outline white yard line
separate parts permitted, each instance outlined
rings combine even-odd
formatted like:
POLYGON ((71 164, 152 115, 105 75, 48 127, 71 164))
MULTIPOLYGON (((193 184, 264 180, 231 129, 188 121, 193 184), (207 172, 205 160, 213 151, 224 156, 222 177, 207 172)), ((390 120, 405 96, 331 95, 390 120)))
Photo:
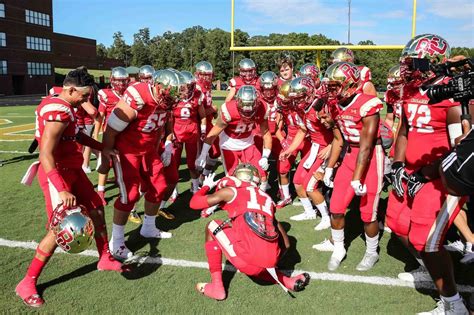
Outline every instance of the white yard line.
MULTIPOLYGON (((11 154, 30 154, 29 152, 25 151, 8 151, 0 150, 0 153, 11 154)), ((40 154, 37 152, 33 152, 35 153, 31 153, 34 154, 40 154)))
MULTIPOLYGON (((310 274, 312 280, 330 281, 343 282, 360 283, 385 286, 398 287, 405 287, 421 289, 434 289, 432 282, 420 282, 415 284, 403 281, 396 278, 375 276, 363 276, 324 272, 317 272, 298 270, 296 270, 292 273, 299 273, 306 272, 310 274)), ((202 262, 156 257, 145 257, 136 258, 139 264, 146 263, 180 267, 208 269, 208 265, 207 262, 202 262)), ((33 241, 26 242, 20 241, 13 241, 0 238, 0 246, 12 248, 18 248, 35 250, 38 244, 33 241)), ((467 285, 458 285, 458 290, 461 292, 474 292, 474 287, 467 285)), ((98 253, 93 250, 87 250, 77 255, 93 257, 98 257, 98 253)), ((225 266, 226 270, 235 271, 235 269, 231 266, 225 266)), ((62 250, 58 249, 57 252, 64 253, 62 250)))

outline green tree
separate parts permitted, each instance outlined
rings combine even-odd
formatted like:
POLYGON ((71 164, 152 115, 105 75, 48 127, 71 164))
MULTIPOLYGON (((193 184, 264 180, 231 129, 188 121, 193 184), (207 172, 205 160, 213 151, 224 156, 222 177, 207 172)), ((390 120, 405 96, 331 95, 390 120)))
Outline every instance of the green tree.
POLYGON ((131 47, 130 51, 132 56, 131 60, 131 64, 139 67, 143 65, 151 64, 150 46, 151 42, 149 28, 143 28, 138 31, 138 33, 134 34, 134 41, 131 47))
POLYGON ((123 37, 123 35, 120 31, 113 34, 113 43, 109 50, 108 51, 108 57, 118 59, 124 61, 124 62, 126 66, 130 65, 131 59, 131 55, 130 46, 126 44, 126 43, 123 37))

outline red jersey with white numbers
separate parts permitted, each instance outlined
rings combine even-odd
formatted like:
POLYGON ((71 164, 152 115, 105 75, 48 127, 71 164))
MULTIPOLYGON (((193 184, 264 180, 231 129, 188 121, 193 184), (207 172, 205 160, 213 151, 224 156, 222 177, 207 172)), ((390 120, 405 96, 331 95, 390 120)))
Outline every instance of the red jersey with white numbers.
MULTIPOLYGON (((91 125, 94 123, 94 119, 86 112, 82 106, 78 106, 80 107, 73 109, 75 110, 76 124, 78 126, 91 125)), ((49 91, 49 95, 51 96, 58 95, 62 92, 63 88, 64 87, 54 86, 49 91)), ((89 96, 89 100, 92 104, 92 93, 90 97, 89 96)))
POLYGON ((238 239, 233 243, 233 248, 238 257, 249 264, 266 268, 273 267, 277 264, 280 251, 278 243, 278 239, 271 241, 263 239, 250 229, 244 218, 245 212, 253 212, 264 215, 268 218, 260 227, 269 231, 277 231, 276 221, 274 220, 275 206, 270 196, 261 190, 255 185, 242 181, 240 187, 230 187, 234 193, 234 198, 230 201, 222 205, 222 209, 226 210, 230 218, 233 218, 232 225, 232 229, 236 231, 235 235, 238 239))
POLYGON ((186 142, 192 138, 198 136, 200 131, 198 127, 199 123, 199 115, 198 111, 202 101, 202 95, 199 90, 195 90, 192 97, 187 100, 180 100, 178 104, 173 108, 172 112, 174 119, 174 123, 173 130, 177 141, 182 142, 186 142))
POLYGON ((111 89, 102 89, 98 91, 99 107, 98 109, 100 113, 104 114, 105 120, 106 122, 112 111, 117 104, 121 99, 121 97, 115 90, 111 89))
POLYGON ((44 131, 45 125, 48 122, 61 122, 67 124, 67 126, 60 138, 59 142, 54 149, 53 154, 55 162, 58 167, 69 168, 81 168, 83 163, 82 146, 75 141, 75 137, 78 131, 73 106, 68 102, 56 96, 48 96, 41 101, 35 112, 36 120, 35 137, 39 144, 40 150, 41 152, 41 142, 44 131))
POLYGON ((286 111, 282 111, 282 114, 287 131, 287 136, 286 138, 290 141, 295 137, 299 129, 304 126, 304 124, 303 120, 300 116, 297 111, 291 110, 284 110, 286 111))
POLYGON ((235 76, 237 77, 232 78, 229 82, 230 87, 236 89, 236 93, 242 86, 247 85, 251 85, 257 88, 258 88, 258 78, 254 78, 250 83, 245 83, 241 77, 239 76, 235 76))
POLYGON ((330 106, 330 107, 344 137, 349 143, 359 144, 360 140, 360 135, 363 127, 362 118, 378 114, 383 108, 383 104, 378 97, 365 94, 357 94, 347 106, 343 107, 339 104, 330 106))
MULTIPOLYGON (((272 102, 268 102, 262 97, 260 97, 260 101, 262 105, 264 105, 266 109, 268 112, 268 125, 270 133, 273 135, 275 134, 278 127, 277 125, 277 121, 278 111, 277 112, 278 107, 276 99, 272 102)), ((259 125, 257 128, 259 132, 259 125)))
POLYGON ((393 109, 394 116, 400 120, 402 108, 402 100, 401 100, 399 91, 397 91, 393 89, 389 89, 385 92, 384 96, 384 100, 386 103, 387 107, 392 107, 393 109))
MULTIPOLYGON (((403 114, 406 118, 408 123, 408 130, 406 152, 406 164, 408 169, 414 170, 431 163, 441 157, 450 150, 450 143, 447 125, 447 115, 449 107, 459 106, 459 103, 449 100, 445 100, 439 103, 433 104, 429 104, 429 99, 425 91, 418 87, 409 85, 405 85, 402 90, 403 100, 403 114)), ((434 83, 439 84, 446 83, 449 79, 445 80, 441 79, 434 83)))
POLYGON ((158 142, 159 129, 165 125, 167 113, 159 105, 159 103, 152 94, 151 85, 147 83, 137 83, 128 87, 124 93, 123 98, 128 105, 137 112, 137 117, 117 136, 115 146, 121 153, 127 154, 143 154, 156 149, 158 142))
POLYGON ((308 132, 312 142, 318 144, 322 146, 326 146, 332 142, 333 138, 333 132, 325 127, 318 118, 317 111, 312 106, 307 113, 304 113, 303 121, 308 132))

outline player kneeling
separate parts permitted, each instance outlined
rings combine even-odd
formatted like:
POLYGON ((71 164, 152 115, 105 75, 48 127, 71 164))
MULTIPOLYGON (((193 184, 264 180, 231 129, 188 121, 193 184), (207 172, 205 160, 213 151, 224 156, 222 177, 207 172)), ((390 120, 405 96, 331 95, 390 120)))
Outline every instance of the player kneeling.
POLYGON ((281 284, 285 291, 301 291, 308 285, 310 278, 306 272, 289 278, 275 268, 280 258, 289 246, 289 240, 285 231, 274 217, 275 207, 270 196, 257 187, 260 180, 258 169, 250 164, 239 164, 233 173, 234 181, 210 195, 205 195, 219 183, 214 181, 215 174, 211 174, 204 179, 203 186, 193 197, 190 202, 190 207, 194 209, 202 209, 215 205, 219 205, 228 212, 230 218, 224 221, 214 220, 208 223, 206 230, 206 239, 205 248, 212 280, 211 283, 199 283, 195 286, 199 292, 213 299, 222 300, 227 298, 222 279, 222 253, 241 272, 251 277, 268 282, 281 284))

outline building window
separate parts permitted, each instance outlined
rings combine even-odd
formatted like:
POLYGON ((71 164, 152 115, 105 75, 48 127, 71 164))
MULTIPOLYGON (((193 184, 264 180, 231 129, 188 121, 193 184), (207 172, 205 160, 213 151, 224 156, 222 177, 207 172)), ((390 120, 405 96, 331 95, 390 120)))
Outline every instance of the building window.
POLYGON ((40 38, 27 36, 26 39, 26 47, 27 49, 45 51, 51 51, 51 43, 50 39, 40 38))
POLYGON ((0 60, 0 75, 4 75, 7 74, 7 61, 3 60, 0 60))
POLYGON ((49 27, 50 25, 50 16, 47 14, 42 13, 30 10, 25 10, 25 19, 27 23, 36 24, 49 27))
POLYGON ((51 64, 47 63, 41 63, 31 62, 27 62, 27 65, 28 75, 51 75, 52 73, 52 69, 51 64))
POLYGON ((0 18, 5 18, 5 7, 4 3, 0 3, 0 18))
POLYGON ((6 47, 6 34, 2 32, 0 32, 0 47, 6 47))

